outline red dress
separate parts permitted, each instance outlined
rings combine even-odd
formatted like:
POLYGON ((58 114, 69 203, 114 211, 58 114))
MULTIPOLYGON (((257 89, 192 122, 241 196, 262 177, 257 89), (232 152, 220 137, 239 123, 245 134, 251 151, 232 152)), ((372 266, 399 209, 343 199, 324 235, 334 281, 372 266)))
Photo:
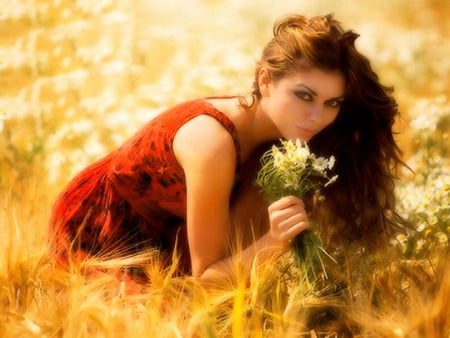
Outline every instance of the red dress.
POLYGON ((59 262, 67 262, 69 258, 90 255, 106 258, 110 258, 132 254, 153 246, 170 256, 177 242, 177 251, 181 256, 179 267, 182 273, 189 273, 191 268, 188 247, 186 227, 186 188, 184 172, 176 160, 172 147, 175 134, 182 125, 198 115, 205 114, 217 119, 232 136, 235 144, 237 161, 236 174, 239 169, 240 150, 235 127, 229 118, 205 100, 197 99, 177 105, 154 118, 118 149, 84 169, 71 181, 57 199, 54 205, 50 221, 50 238, 51 248, 59 262))

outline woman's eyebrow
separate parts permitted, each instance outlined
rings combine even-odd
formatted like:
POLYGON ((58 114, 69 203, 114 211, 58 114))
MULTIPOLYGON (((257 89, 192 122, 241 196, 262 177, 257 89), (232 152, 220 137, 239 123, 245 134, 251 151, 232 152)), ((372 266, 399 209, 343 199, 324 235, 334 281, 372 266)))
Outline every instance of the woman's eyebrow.
MULTIPOLYGON (((299 84, 296 86, 300 86, 304 88, 314 96, 317 96, 317 94, 314 90, 307 86, 303 84, 299 84)), ((344 100, 345 96, 343 95, 344 96, 339 96, 328 99, 330 100, 344 100)))
POLYGON ((317 94, 314 90, 303 84, 299 84, 296 86, 299 86, 303 87, 313 95, 313 96, 317 96, 317 94))

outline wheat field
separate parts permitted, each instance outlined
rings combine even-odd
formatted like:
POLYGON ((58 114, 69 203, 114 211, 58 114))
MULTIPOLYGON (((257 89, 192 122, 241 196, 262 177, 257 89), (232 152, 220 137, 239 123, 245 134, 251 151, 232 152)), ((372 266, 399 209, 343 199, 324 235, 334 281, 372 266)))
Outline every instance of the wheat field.
POLYGON ((322 0, 313 1, 175 0, 158 1, 88 0, 0 0, 0 187, 0 337, 396 337, 450 337, 450 271, 448 267, 450 228, 450 2, 443 0, 340 1, 322 0), (401 212, 417 229, 393 239, 391 251, 369 256, 350 248, 341 254, 339 264, 327 265, 329 276, 313 285, 307 283, 300 270, 292 267, 287 256, 275 264, 255 267, 248 284, 238 276, 235 282, 206 288, 190 278, 175 277, 172 268, 163 268, 154 255, 107 262, 87 261, 86 265, 110 264, 117 267, 129 265, 140 259, 150 259, 147 270, 151 280, 148 286, 131 288, 110 275, 87 277, 80 266, 72 266, 66 271, 57 270, 47 250, 47 223, 52 203, 65 184, 79 170, 121 144, 143 124, 165 108, 189 98, 219 94, 248 92, 252 83, 253 65, 270 34, 273 21, 280 16, 292 12, 310 15, 334 13, 344 26, 359 32, 358 46, 369 58, 384 83, 394 86, 403 117, 397 122, 398 140, 406 161, 414 172, 404 171, 399 178, 397 196, 401 212))

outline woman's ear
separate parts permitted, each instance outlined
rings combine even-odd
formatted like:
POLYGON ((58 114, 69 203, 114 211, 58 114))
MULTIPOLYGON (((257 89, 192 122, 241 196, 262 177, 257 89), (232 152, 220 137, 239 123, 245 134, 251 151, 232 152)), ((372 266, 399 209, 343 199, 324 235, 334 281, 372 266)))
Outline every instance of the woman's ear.
POLYGON ((258 73, 258 84, 261 95, 263 97, 269 96, 270 90, 269 92, 271 80, 269 71, 264 67, 261 67, 261 68, 258 73))

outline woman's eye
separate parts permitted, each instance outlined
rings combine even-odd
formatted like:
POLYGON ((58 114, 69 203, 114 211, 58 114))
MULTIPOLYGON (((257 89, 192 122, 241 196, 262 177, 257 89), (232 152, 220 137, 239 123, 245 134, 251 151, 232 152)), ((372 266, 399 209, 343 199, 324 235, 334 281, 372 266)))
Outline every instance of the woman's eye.
POLYGON ((306 92, 295 92, 295 95, 299 98, 305 101, 312 101, 312 95, 306 92))
POLYGON ((336 108, 341 106, 342 102, 343 101, 337 100, 330 100, 329 102, 328 100, 328 105, 331 107, 336 108))

